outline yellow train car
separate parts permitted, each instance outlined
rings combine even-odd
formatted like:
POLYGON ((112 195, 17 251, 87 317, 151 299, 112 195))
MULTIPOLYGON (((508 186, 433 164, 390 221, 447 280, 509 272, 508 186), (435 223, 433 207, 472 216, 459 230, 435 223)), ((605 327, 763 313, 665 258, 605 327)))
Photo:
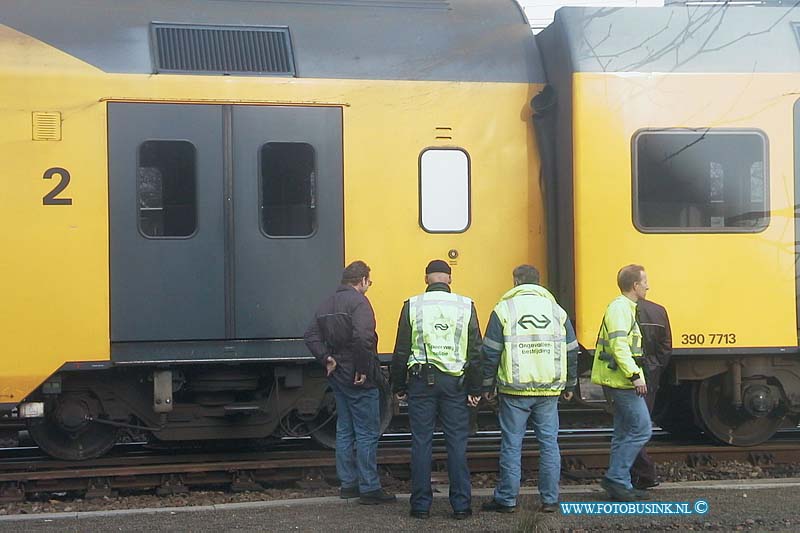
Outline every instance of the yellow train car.
POLYGON ((318 302, 336 286, 343 265, 358 258, 370 264, 376 284, 368 294, 377 312, 381 352, 390 353, 401 302, 421 289, 422 269, 430 258, 448 258, 454 268, 454 288, 474 298, 483 319, 510 283, 511 268, 523 262, 545 263, 544 216, 538 181, 539 166, 528 102, 544 85, 544 71, 524 14, 514 1, 467 0, 310 2, 158 0, 31 0, 4 6, 0 15, 0 158, 4 163, 0 201, 0 282, 2 286, 0 405, 30 419, 30 435, 50 455, 67 459, 93 458, 111 448, 121 427, 147 432, 161 440, 253 438, 312 432, 323 442, 333 439, 332 403, 320 370, 310 362, 301 338, 318 302))
POLYGON ((591 349, 605 305, 616 295, 615 274, 620 267, 631 263, 644 264, 652 287, 648 297, 666 306, 672 322, 674 381, 690 385, 669 399, 674 410, 691 403, 687 420, 695 419, 709 434, 734 445, 756 444, 769 438, 784 423, 796 421, 800 406, 800 363, 798 349, 797 193, 800 113, 798 106, 800 12, 792 8, 699 7, 615 9, 561 8, 553 24, 537 37, 550 84, 559 101, 553 134, 558 187, 555 258, 559 292, 574 313, 580 343, 591 349))

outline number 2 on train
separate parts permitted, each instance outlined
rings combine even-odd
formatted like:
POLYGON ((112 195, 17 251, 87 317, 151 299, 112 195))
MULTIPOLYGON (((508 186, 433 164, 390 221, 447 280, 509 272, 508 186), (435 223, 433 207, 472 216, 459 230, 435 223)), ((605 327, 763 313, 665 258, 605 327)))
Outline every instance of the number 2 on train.
POLYGON ((71 178, 69 173, 66 169, 58 167, 52 167, 45 171, 42 179, 52 179, 54 175, 60 175, 60 182, 48 193, 43 197, 42 204, 45 205, 72 205, 72 198, 59 198, 58 195, 65 190, 69 183, 71 178))

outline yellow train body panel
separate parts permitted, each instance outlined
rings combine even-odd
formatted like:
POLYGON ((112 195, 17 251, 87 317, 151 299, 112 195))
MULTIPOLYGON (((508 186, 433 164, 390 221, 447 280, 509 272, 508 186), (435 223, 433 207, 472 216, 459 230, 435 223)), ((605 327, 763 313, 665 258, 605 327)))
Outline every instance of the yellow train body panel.
POLYGON ((669 310, 674 348, 760 348, 797 346, 795 291, 795 269, 793 107, 798 97, 793 93, 800 78, 795 74, 618 74, 578 73, 574 75, 575 260, 578 338, 586 347, 593 346, 605 305, 618 293, 615 281, 618 268, 633 263, 645 265, 651 289, 648 296, 669 310), (770 220, 763 232, 736 233, 642 233, 633 224, 632 165, 632 139, 640 129, 706 128, 760 130, 766 137, 770 220), (712 343, 711 334, 733 334, 736 342, 712 343), (689 342, 689 335, 703 334, 705 343, 689 342))
POLYGON ((375 284, 368 294, 377 314, 380 352, 392 351, 397 317, 404 299, 424 290, 423 269, 431 258, 445 258, 452 248, 460 254, 453 264, 453 289, 474 298, 483 323, 501 294, 511 285, 511 269, 525 261, 545 267, 545 248, 541 199, 538 187, 538 163, 527 102, 542 87, 523 83, 502 83, 264 78, 228 76, 109 74, 9 28, 0 25, 0 122, 0 158, 5 162, 0 199, 0 246, 5 251, 0 269, 4 299, 0 350, 7 365, 0 377, 0 402, 18 403, 65 362, 109 360, 109 272, 107 103, 118 101, 274 105, 331 106, 343 108, 345 261, 363 259, 371 266, 375 284), (471 227, 461 234, 429 234, 419 227, 419 154, 424 148, 456 145, 469 153, 471 164, 471 227), (61 113, 61 141, 32 141, 32 112, 61 113), (59 197, 72 199, 72 205, 43 205, 42 198, 57 185, 59 178, 43 179, 43 173, 52 166, 68 169, 72 180, 59 197), (452 127, 451 139, 437 139, 437 127, 452 127))

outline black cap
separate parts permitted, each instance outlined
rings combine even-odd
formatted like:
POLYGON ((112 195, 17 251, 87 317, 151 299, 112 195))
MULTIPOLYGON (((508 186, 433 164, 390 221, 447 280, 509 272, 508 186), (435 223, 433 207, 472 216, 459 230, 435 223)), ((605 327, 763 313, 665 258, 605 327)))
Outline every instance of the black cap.
POLYGON ((432 260, 427 266, 425 270, 425 274, 440 273, 451 274, 451 269, 450 265, 446 262, 442 260, 432 260))

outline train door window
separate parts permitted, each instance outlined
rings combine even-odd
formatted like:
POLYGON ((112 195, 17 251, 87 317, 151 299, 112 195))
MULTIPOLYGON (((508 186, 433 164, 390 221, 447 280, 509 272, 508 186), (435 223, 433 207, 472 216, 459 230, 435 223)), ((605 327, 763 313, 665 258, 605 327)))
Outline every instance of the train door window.
POLYGON ((314 233, 316 226, 315 188, 316 184, 316 163, 315 150, 310 144, 297 142, 271 142, 263 145, 260 151, 261 173, 260 191, 261 229, 267 237, 309 237, 314 233))
POLYGON ((458 233, 466 231, 470 224, 470 162, 468 154, 460 149, 428 149, 421 152, 419 165, 420 193, 420 226, 426 231, 432 233, 458 233))
POLYGON ((139 145, 137 174, 138 216, 139 231, 145 236, 151 238, 189 237, 195 233, 197 225, 196 186, 196 148, 191 142, 179 140, 148 140, 139 145))
POLYGON ((639 132, 634 138, 634 220, 637 228, 644 232, 748 232, 764 230, 769 221, 766 137, 763 133, 754 131, 708 130, 663 130, 639 132))

